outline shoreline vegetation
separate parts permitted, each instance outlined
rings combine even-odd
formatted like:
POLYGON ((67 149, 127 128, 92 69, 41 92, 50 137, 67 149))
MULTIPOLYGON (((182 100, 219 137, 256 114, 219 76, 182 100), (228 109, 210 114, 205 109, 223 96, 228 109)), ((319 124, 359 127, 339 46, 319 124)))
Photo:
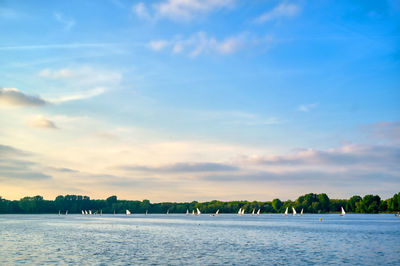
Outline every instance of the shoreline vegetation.
POLYGON ((237 213, 239 208, 244 209, 246 213, 250 213, 254 209, 256 210, 261 209, 261 213, 283 213, 286 208, 294 208, 298 211, 304 208, 304 213, 335 213, 340 212, 342 206, 349 213, 395 213, 400 211, 400 192, 388 199, 383 200, 377 195, 354 196, 349 199, 330 199, 325 193, 319 194, 310 193, 299 197, 294 201, 290 200, 284 201, 277 199, 270 201, 219 201, 215 200, 207 202, 199 202, 195 201, 182 203, 170 202, 152 203, 148 200, 120 200, 115 196, 111 196, 104 200, 91 199, 87 196, 73 195, 58 196, 54 200, 44 200, 42 196, 26 197, 19 200, 9 200, 3 199, 0 195, 0 214, 38 214, 67 212, 71 214, 76 213, 80 213, 84 210, 92 210, 93 212, 112 213, 120 214, 130 210, 132 214, 156 213, 186 213, 187 210, 191 211, 199 208, 202 213, 214 213, 218 210, 222 213, 237 213))

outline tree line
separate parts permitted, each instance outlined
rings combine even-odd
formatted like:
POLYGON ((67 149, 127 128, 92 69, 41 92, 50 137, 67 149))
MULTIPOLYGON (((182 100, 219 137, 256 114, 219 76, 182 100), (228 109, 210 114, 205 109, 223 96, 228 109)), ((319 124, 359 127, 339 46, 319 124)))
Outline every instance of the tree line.
POLYGON ((283 201, 276 199, 269 201, 262 202, 258 201, 219 201, 215 200, 207 202, 197 202, 197 201, 182 203, 170 202, 156 203, 152 203, 148 200, 139 201, 133 200, 120 200, 115 196, 111 196, 104 200, 91 199, 87 196, 73 195, 58 196, 53 200, 44 200, 42 196, 26 197, 19 200, 7 200, 0 197, 0 214, 29 214, 52 213, 64 212, 68 210, 69 213, 81 213, 82 210, 90 210, 93 212, 114 213, 124 213, 127 209, 134 213, 144 213, 147 211, 151 213, 184 213, 188 210, 191 211, 198 208, 204 213, 214 213, 219 209, 221 213, 235 213, 241 208, 248 213, 255 209, 256 211, 260 209, 262 213, 283 213, 286 208, 294 208, 299 212, 302 208, 305 213, 320 213, 339 212, 342 206, 347 212, 360 213, 387 213, 400 211, 400 192, 388 199, 383 200, 377 195, 354 196, 349 199, 330 199, 325 193, 319 194, 310 193, 299 197, 294 201, 289 200, 283 201))

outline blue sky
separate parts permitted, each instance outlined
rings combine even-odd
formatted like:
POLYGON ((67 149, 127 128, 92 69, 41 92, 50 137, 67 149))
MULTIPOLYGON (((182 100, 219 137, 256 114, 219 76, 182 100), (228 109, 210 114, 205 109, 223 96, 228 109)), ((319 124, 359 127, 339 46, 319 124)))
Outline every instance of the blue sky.
POLYGON ((276 197, 292 199, 305 192, 326 192, 333 197, 347 197, 357 194, 376 193, 386 198, 397 192, 400 185, 399 59, 400 21, 400 4, 395 1, 286 1, 185 0, 128 1, 34 1, 0 1, 0 157, 3 161, 0 165, 1 196, 11 199, 33 194, 41 194, 48 198, 67 193, 83 194, 100 198, 113 194, 130 199, 149 199, 153 201, 230 199, 270 200, 276 197))

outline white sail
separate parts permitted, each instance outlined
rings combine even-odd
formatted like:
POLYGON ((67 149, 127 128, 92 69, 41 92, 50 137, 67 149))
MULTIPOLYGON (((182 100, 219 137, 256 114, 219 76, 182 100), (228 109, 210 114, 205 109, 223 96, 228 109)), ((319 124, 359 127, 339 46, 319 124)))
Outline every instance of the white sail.
POLYGON ((341 215, 344 216, 346 214, 344 209, 345 208, 341 207, 341 215))
POLYGON ((242 214, 242 208, 240 208, 238 212, 238 215, 241 216, 242 214))
POLYGON ((215 214, 217 216, 219 213, 219 209, 218 209, 215 214))
POLYGON ((288 214, 288 206, 285 211, 284 216, 287 216, 288 214))
POLYGON ((170 214, 169 213, 169 210, 167 210, 166 215, 170 214))
POLYGON ((197 215, 198 217, 201 213, 199 209, 197 207, 197 215))
POLYGON ((251 215, 254 216, 255 214, 255 208, 254 210, 253 208, 252 213, 251 215))
POLYGON ((257 212, 257 216, 261 215, 260 214, 260 208, 257 212))
POLYGON ((102 216, 102 208, 100 211, 100 216, 102 216))
POLYGON ((128 210, 126 210, 126 215, 130 215, 132 213, 128 210))
POLYGON ((303 214, 303 207, 301 210, 300 216, 304 215, 303 214))
POLYGON ((83 216, 85 214, 83 210, 81 212, 83 216))
POLYGON ((189 215, 189 210, 187 208, 186 215, 189 215))
POLYGON ((65 215, 68 215, 68 211, 67 209, 65 215))
POLYGON ((292 207, 293 215, 294 216, 296 216, 297 212, 296 211, 294 208, 295 207, 292 207))
POLYGON ((244 215, 245 211, 245 209, 243 207, 241 214, 242 215, 244 215))
POLYGON ((84 211, 85 215, 89 215, 88 214, 87 210, 84 211))
POLYGON ((90 209, 89 211, 89 215, 92 215, 92 211, 90 209))
POLYGON ((114 209, 113 214, 114 216, 116 214, 114 209))
POLYGON ((148 210, 146 210, 145 215, 148 215, 148 210))
POLYGON ((192 215, 195 215, 195 213, 193 209, 192 211, 192 215))

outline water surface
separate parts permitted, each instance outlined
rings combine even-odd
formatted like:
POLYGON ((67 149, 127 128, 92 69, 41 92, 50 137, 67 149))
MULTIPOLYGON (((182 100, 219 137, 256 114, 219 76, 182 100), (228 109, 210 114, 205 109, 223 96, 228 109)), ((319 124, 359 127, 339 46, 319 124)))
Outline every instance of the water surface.
POLYGON ((31 264, 48 264, 120 265, 139 264, 218 265, 223 264, 246 265, 308 265, 312 264, 323 265, 331 264, 400 265, 400 218, 386 214, 373 215, 351 214, 341 217, 336 214, 320 215, 288 216, 263 214, 259 216, 224 214, 214 217, 207 215, 196 216, 174 215, 144 215, 134 214, 130 216, 120 215, 87 216, 77 215, 0 215, 0 265, 31 264))

